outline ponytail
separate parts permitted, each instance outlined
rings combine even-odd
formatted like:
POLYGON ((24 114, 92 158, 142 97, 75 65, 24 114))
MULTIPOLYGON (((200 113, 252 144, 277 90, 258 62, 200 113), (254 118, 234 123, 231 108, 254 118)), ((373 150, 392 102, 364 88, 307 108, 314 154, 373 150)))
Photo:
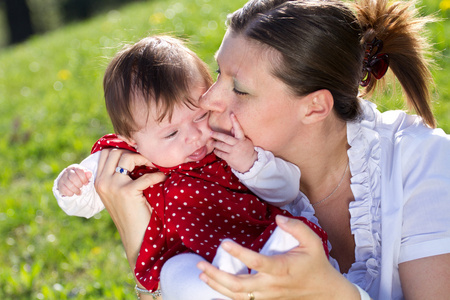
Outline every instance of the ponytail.
MULTIPOLYGON (((431 60, 426 58, 430 52, 431 47, 427 39, 423 35, 425 25, 434 20, 430 17, 418 17, 418 11, 415 7, 416 1, 398 1, 388 5, 388 0, 359 0, 355 5, 357 18, 362 30, 361 41, 361 46, 371 45, 373 40, 382 40, 382 52, 388 55, 390 68, 398 79, 406 95, 408 107, 413 109, 429 127, 436 128, 436 122, 431 109, 431 99, 430 86, 433 82, 430 70, 431 60)), ((365 88, 364 95, 370 95, 376 87, 378 80, 371 80, 365 88)))
POLYGON ((419 17, 414 1, 399 1, 391 4, 388 0, 357 0, 350 8, 347 1, 333 0, 249 0, 246 5, 229 16, 228 25, 233 32, 238 33, 278 51, 281 56, 281 62, 273 63, 273 73, 297 95, 302 96, 321 89, 328 89, 334 97, 334 109, 338 117, 345 121, 357 120, 361 114, 358 97, 360 84, 365 86, 364 93, 369 95, 377 85, 376 79, 382 78, 389 65, 400 82, 405 93, 409 107, 422 117, 428 126, 435 127, 436 122, 432 113, 430 103, 431 96, 429 86, 433 82, 429 68, 431 61, 426 59, 426 55, 431 51, 427 39, 423 37, 424 25, 433 19, 428 17, 419 17))

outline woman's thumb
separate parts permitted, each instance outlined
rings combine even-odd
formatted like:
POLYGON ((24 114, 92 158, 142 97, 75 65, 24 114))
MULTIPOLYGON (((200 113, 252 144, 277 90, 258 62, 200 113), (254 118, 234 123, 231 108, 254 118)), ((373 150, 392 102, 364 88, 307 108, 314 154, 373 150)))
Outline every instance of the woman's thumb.
POLYGON ((154 173, 147 173, 135 180, 136 187, 140 190, 142 191, 149 187, 164 181, 166 180, 168 176, 164 175, 164 173, 160 172, 156 172, 154 173))

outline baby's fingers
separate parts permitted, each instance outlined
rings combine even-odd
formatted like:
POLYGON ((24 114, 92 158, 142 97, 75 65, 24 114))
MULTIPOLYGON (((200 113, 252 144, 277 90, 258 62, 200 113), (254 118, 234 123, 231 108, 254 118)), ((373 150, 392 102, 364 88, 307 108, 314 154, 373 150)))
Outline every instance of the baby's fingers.
POLYGON ((74 195, 81 195, 81 188, 80 188, 76 186, 72 183, 70 181, 59 186, 58 189, 61 194, 61 195, 65 196, 70 197, 74 195))
POLYGON ((215 140, 231 146, 235 145, 237 142, 236 138, 234 138, 234 137, 224 133, 213 131, 211 133, 211 137, 215 140))
POLYGON ((92 174, 90 171, 77 167, 69 167, 67 173, 68 171, 68 177, 71 182, 76 186, 80 188, 84 185, 88 184, 89 180, 92 176, 92 174))
POLYGON ((232 113, 230 116, 231 121, 232 125, 232 130, 233 134, 236 139, 241 139, 245 138, 245 134, 236 116, 232 113))

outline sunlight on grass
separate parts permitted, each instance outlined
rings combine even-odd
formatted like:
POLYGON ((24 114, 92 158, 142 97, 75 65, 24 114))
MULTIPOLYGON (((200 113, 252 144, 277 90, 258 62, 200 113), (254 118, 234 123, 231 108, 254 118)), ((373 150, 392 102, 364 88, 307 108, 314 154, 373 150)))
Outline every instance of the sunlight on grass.
MULTIPOLYGON (((108 214, 104 211, 90 220, 66 216, 57 205, 51 192, 54 178, 65 166, 79 161, 87 155, 96 139, 112 130, 104 105, 102 87, 103 72, 111 56, 126 43, 133 42, 149 34, 170 33, 188 39, 191 47, 215 70, 213 55, 219 46, 225 29, 224 22, 228 13, 243 5, 243 0, 214 1, 210 0, 180 1, 167 1, 159 0, 132 4, 78 24, 73 24, 41 37, 36 36, 26 43, 10 48, 2 49, 0 53, 0 105, 1 109, 0 128, 2 134, 0 138, 0 233, 2 237, 0 244, 0 299, 136 299, 133 291, 134 281, 126 260, 119 236, 108 214)), ((442 69, 434 71, 437 87, 435 93, 435 110, 440 126, 450 133, 449 33, 450 21, 446 20, 431 26, 433 40, 440 55, 435 58, 442 69)), ((398 86, 392 85, 388 93, 376 97, 380 109, 404 109, 398 86)), ((424 11, 430 13, 438 11, 441 17, 447 18, 450 10, 448 0, 426 0, 424 11)))

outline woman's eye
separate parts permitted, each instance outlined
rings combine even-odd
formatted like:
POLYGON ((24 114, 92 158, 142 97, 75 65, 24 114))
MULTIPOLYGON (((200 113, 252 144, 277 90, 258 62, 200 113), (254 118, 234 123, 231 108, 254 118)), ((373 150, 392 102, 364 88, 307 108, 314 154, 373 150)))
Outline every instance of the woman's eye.
POLYGON ((206 112, 195 120, 195 122, 198 122, 203 120, 208 117, 209 113, 209 111, 206 112))
POLYGON ((237 94, 238 95, 246 95, 249 93, 243 92, 242 92, 238 90, 235 88, 233 88, 233 92, 237 94))
POLYGON ((175 131, 169 134, 170 135, 165 136, 165 139, 169 139, 175 137, 178 132, 179 131, 175 131))

